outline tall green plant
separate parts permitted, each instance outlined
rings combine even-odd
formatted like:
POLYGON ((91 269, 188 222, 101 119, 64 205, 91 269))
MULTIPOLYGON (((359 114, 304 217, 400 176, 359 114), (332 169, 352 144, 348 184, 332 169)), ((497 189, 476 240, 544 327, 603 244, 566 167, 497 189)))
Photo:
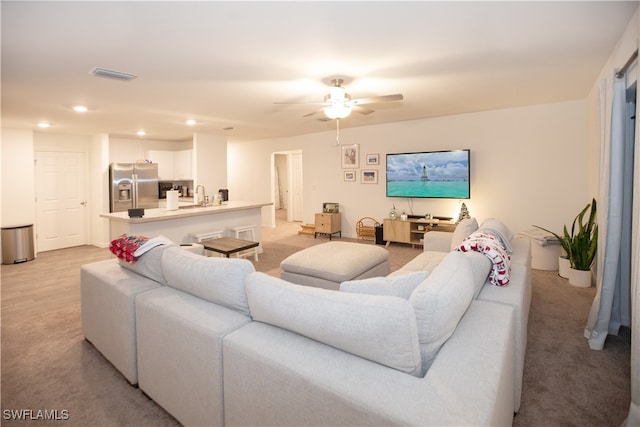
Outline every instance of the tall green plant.
POLYGON ((556 237, 567 254, 572 268, 579 270, 589 270, 596 254, 598 235, 598 226, 596 222, 597 209, 596 200, 592 198, 592 202, 585 207, 574 219, 570 234, 565 224, 563 231, 563 235, 561 236, 552 231, 539 226, 533 226, 550 233, 556 237), (590 208, 590 211, 587 222, 584 222, 585 215, 590 208))
POLYGON ((597 252, 598 228, 596 221, 597 208, 595 198, 590 205, 589 203, 578 215, 574 220, 571 234, 572 238, 571 243, 571 248, 572 252, 569 256, 572 268, 579 270, 589 270, 597 252), (590 211, 587 222, 584 224, 584 217, 590 208, 590 211), (576 223, 578 227, 576 232, 576 223))

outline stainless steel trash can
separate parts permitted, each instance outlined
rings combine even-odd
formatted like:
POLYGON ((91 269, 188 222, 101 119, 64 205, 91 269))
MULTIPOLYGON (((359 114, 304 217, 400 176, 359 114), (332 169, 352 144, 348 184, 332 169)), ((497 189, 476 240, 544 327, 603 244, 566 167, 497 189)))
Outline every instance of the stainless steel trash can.
POLYGON ((1 228, 2 252, 2 264, 14 264, 29 261, 35 259, 34 252, 33 225, 24 225, 24 226, 1 228))

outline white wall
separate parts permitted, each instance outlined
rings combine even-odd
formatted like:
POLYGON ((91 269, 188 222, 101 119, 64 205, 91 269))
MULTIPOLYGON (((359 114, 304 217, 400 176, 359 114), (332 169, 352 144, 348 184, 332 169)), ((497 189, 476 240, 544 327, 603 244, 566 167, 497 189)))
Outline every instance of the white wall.
POLYGON ((3 128, 1 134, 2 168, 1 172, 2 178, 2 211, 1 216, 2 220, 1 227, 12 227, 31 224, 35 223, 36 214, 35 209, 35 179, 34 156, 34 135, 32 131, 3 128))
POLYGON ((355 237, 355 224, 360 217, 371 216, 382 222, 394 203, 398 210, 416 214, 431 213, 435 215, 457 216, 458 200, 408 199, 386 198, 385 193, 385 153, 470 148, 471 152, 471 199, 465 201, 471 214, 481 220, 491 217, 501 218, 515 231, 529 229, 533 223, 559 231, 596 195, 590 193, 587 183, 586 124, 586 105, 584 101, 569 102, 434 118, 381 125, 341 129, 341 144, 360 144, 360 166, 356 183, 344 182, 339 149, 335 144, 335 132, 329 132, 251 142, 230 142, 228 149, 229 171, 229 188, 235 198, 263 201, 270 201, 270 160, 272 152, 301 149, 303 154, 304 174, 304 222, 314 222, 314 213, 321 210, 323 202, 339 202, 342 210, 343 235, 355 237), (366 168, 379 170, 379 184, 360 184, 360 171, 366 168), (365 155, 371 153, 380 153, 380 166, 365 166, 365 155))
POLYGON ((109 191, 110 187, 109 174, 109 134, 101 134, 91 137, 89 163, 91 172, 90 177, 90 186, 89 205, 90 219, 89 224, 90 236, 90 244, 101 247, 106 247, 109 243, 109 221, 99 216, 102 213, 109 212, 110 206, 109 191))
MULTIPOLYGON (((226 136, 221 136, 195 133, 193 140, 193 166, 194 188, 198 185, 205 185, 206 194, 212 199, 213 195, 217 194, 219 189, 227 188, 228 165, 227 164, 227 140, 226 136)), ((237 197, 233 199, 239 200, 237 197)))

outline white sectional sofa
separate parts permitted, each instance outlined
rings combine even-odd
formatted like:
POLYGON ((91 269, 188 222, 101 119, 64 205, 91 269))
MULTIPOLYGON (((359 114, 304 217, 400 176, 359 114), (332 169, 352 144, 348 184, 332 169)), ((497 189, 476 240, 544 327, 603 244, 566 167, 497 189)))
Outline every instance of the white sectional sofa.
MULTIPOLYGON (((185 425, 421 425, 510 425, 519 399, 520 353, 524 354, 527 338, 520 336, 528 314, 530 275, 525 261, 521 268, 512 265, 511 283, 521 285, 498 288, 486 282, 488 272, 478 255, 447 250, 443 252, 426 250, 427 238, 424 252, 392 275, 342 283, 340 291, 297 285, 260 273, 246 260, 202 257, 169 245, 156 247, 131 266, 114 260, 82 266, 82 327, 88 340, 131 381, 185 425), (96 300, 113 309, 95 311, 96 300), (114 332, 112 316, 125 325, 114 332), (147 268, 160 260, 161 269, 147 268), (118 339, 129 344, 115 346, 118 339)), ((512 257, 526 259, 528 248, 516 243, 512 257)), ((462 227, 459 232, 433 238, 460 238, 462 227)))

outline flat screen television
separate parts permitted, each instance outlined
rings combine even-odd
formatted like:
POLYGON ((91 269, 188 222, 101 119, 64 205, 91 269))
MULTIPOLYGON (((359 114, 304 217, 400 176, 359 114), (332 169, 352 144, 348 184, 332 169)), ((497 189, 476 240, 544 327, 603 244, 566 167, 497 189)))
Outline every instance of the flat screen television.
POLYGON ((470 199, 470 149, 458 150, 403 153, 390 153, 386 155, 386 197, 417 198, 431 198, 470 199))

